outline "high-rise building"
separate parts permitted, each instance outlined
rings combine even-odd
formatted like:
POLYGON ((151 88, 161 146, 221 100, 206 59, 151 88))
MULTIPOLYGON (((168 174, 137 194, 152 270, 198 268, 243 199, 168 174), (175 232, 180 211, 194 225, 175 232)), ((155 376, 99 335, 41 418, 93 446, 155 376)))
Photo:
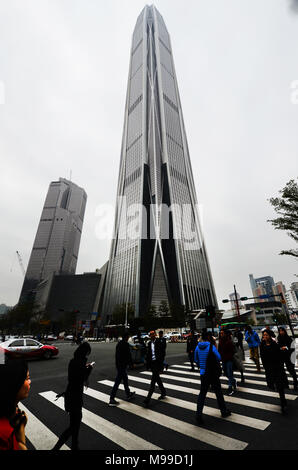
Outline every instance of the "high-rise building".
POLYGON ((165 301, 169 304, 184 306, 190 310, 203 308, 207 305, 218 307, 204 241, 200 226, 195 188, 177 83, 170 37, 162 17, 154 6, 146 6, 139 16, 134 30, 132 42, 118 185, 114 236, 111 248, 103 308, 103 322, 112 314, 115 306, 129 303, 134 305, 136 317, 144 315, 152 304, 156 306, 165 301))
POLYGON ((264 294, 269 296, 273 296, 273 286, 275 285, 274 280, 271 276, 265 276, 258 278, 254 278, 252 273, 249 275, 251 287, 253 295, 255 295, 254 290, 258 289, 259 288, 263 288, 264 290, 264 294))
POLYGON ((28 300, 34 290, 39 283, 54 274, 74 274, 76 270, 81 235, 87 197, 85 191, 74 183, 60 177, 59 181, 51 182, 48 191, 42 212, 27 269, 20 297, 20 303, 28 300))

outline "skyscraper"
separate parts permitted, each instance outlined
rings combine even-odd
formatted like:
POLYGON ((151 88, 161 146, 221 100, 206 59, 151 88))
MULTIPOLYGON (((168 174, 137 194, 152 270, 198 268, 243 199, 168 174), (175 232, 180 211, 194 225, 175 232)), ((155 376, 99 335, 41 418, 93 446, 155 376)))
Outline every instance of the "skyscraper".
POLYGON ((129 304, 134 305, 136 317, 144 315, 151 304, 158 306, 163 300, 173 305, 182 305, 191 310, 211 305, 218 306, 199 220, 196 195, 176 77, 170 38, 162 16, 154 6, 146 6, 139 16, 134 30, 132 42, 118 185, 114 236, 111 248, 103 308, 103 322, 112 314, 116 305, 129 304))
POLYGON ((81 234, 86 204, 87 196, 84 190, 72 182, 60 177, 59 181, 51 182, 48 191, 42 212, 27 269, 20 297, 20 302, 27 300, 29 295, 35 289, 39 282, 46 279, 53 274, 73 274, 76 270, 81 234))

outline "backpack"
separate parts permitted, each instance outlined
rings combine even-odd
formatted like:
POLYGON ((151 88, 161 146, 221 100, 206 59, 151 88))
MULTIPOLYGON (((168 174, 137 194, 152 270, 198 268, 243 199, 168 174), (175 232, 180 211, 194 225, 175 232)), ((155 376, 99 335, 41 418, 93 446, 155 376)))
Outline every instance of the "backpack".
POLYGON ((208 354, 206 362, 206 370, 205 374, 206 374, 210 377, 217 377, 219 378, 222 374, 222 369, 220 363, 216 357, 212 350, 212 344, 210 343, 209 351, 208 354))

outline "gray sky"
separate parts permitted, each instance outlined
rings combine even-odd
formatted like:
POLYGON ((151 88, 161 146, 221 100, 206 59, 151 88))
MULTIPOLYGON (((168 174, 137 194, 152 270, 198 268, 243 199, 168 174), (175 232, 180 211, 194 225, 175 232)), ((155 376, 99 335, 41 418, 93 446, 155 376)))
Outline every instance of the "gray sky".
MULTIPOLYGON (((291 84, 298 79, 298 2, 290 0, 158 0, 154 3, 164 18, 171 37, 175 64, 197 194, 202 211, 203 230, 219 304, 231 292, 235 283, 242 296, 251 294, 248 275, 272 275, 275 281, 283 281, 288 289, 290 283, 296 280, 297 262, 294 258, 277 255, 282 249, 293 248, 293 241, 284 233, 275 230, 266 220, 275 216, 267 198, 277 195, 287 182, 298 175, 298 104, 292 98, 291 84)), ((0 214, 1 218, 0 273, 0 303, 11 305, 17 303, 23 279, 15 251, 21 252, 25 268, 28 262, 49 182, 62 177, 69 178, 72 169, 72 180, 86 190, 88 197, 77 272, 92 271, 104 264, 109 257, 110 241, 96 238, 96 209, 101 203, 115 204, 132 33, 137 17, 146 4, 141 0, 0 0, 0 109, 0 214)))

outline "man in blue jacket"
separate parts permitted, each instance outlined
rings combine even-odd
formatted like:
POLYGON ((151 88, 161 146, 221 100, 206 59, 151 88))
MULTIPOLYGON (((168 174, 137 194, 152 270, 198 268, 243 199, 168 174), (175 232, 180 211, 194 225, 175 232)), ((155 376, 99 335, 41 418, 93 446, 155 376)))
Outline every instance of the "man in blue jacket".
POLYGON ((210 386, 211 385, 217 399, 219 408, 221 412, 221 417, 227 417, 231 415, 231 413, 226 407, 220 381, 221 370, 220 363, 221 357, 215 346, 208 341, 208 331, 202 331, 201 340, 198 344, 195 350, 194 359, 200 371, 201 383, 200 393, 198 394, 196 420, 198 425, 203 424, 202 413, 207 392, 210 386))
POLYGON ((257 372, 261 372, 259 356, 259 346, 261 341, 260 340, 259 336, 256 331, 252 330, 253 329, 249 326, 246 327, 245 335, 245 339, 248 344, 250 353, 250 359, 254 361, 256 365, 257 369, 257 372))

